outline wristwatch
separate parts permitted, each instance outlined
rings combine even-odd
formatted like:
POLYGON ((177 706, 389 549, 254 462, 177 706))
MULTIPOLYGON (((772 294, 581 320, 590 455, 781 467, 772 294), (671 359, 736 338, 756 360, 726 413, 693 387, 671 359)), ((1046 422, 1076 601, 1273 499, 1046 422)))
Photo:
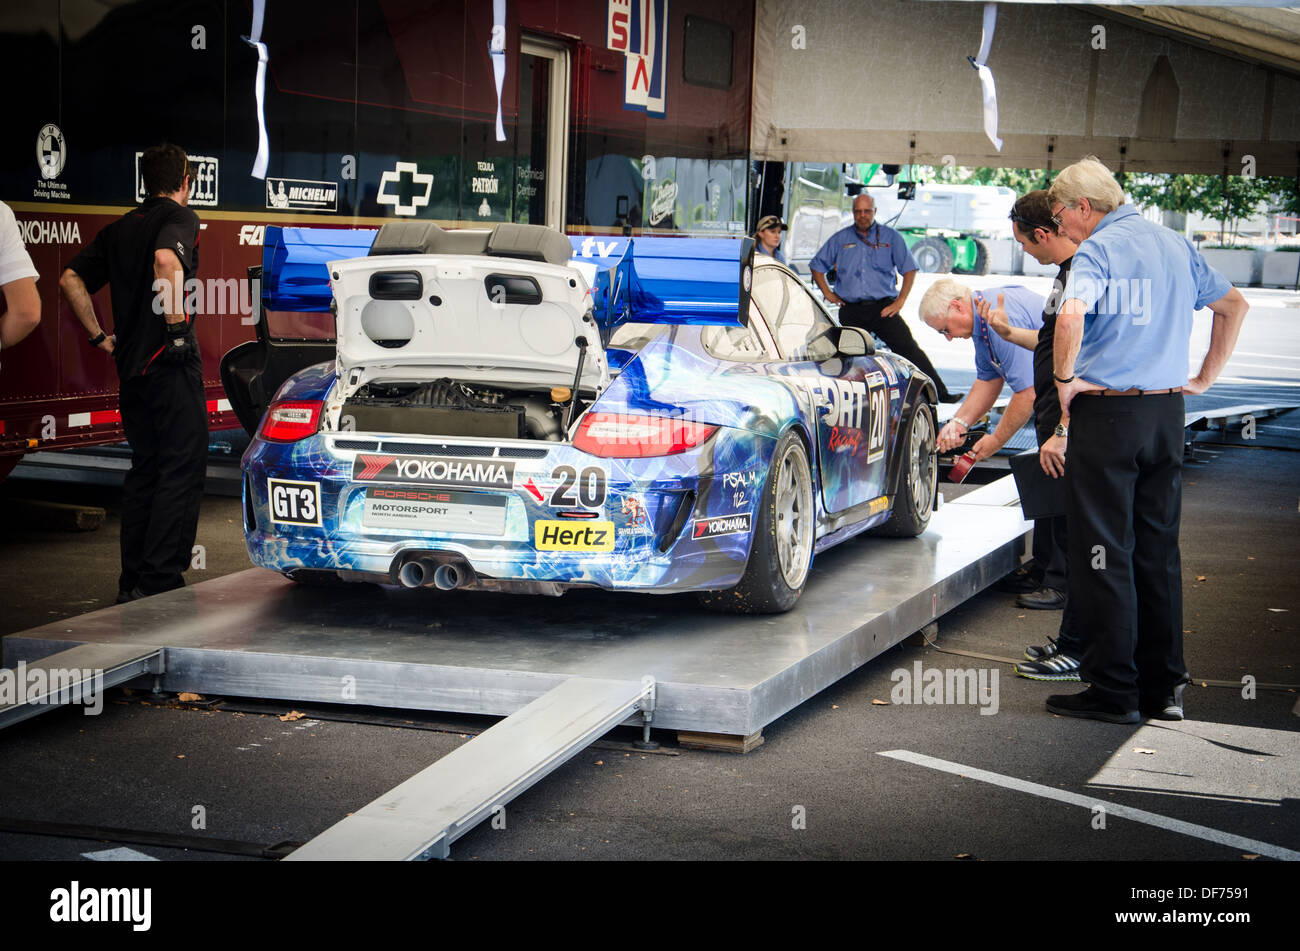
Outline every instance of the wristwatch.
POLYGON ((90 346, 97 347, 108 337, 106 332, 101 331, 97 336, 88 338, 90 346))
POLYGON ((1053 435, 1057 437, 1068 437, 1068 427, 1060 423, 1059 423, 1054 427, 1053 435))

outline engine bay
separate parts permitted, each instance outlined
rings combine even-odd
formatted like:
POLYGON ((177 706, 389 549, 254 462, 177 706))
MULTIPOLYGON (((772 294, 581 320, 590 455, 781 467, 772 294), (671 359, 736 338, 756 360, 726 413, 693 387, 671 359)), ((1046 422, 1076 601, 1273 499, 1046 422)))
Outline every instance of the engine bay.
MULTIPOLYGON (((561 441, 564 435, 565 417, 573 400, 569 386, 535 390, 496 388, 444 378, 426 382, 374 381, 363 383, 344 400, 339 410, 337 429, 360 432, 381 432, 417 435, 561 441)), ((571 417, 576 420, 592 401, 579 398, 571 417)))

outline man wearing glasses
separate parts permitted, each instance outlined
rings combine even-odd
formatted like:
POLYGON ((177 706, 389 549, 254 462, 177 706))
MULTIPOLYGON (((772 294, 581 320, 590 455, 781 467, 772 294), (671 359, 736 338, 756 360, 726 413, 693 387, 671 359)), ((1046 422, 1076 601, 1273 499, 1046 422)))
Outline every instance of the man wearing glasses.
POLYGON ((1049 191, 1051 217, 1063 233, 1079 242, 1058 313, 1054 345, 1054 374, 1063 413, 1070 417, 1067 485, 1070 563, 1068 599, 1081 630, 1088 632, 1081 673, 1090 686, 1079 694, 1049 696, 1046 709, 1056 714, 1134 724, 1143 716, 1166 720, 1183 719, 1182 692, 1189 679, 1183 659, 1181 566, 1178 547, 1184 427, 1184 393, 1202 393, 1214 382, 1229 358, 1248 307, 1242 295, 1179 234, 1141 218, 1104 165, 1091 156, 1063 170, 1049 191), (1196 376, 1187 379, 1194 310, 1208 306, 1214 314, 1209 349, 1196 376))
MULTIPOLYGON (((965 441, 967 429, 993 406, 1005 383, 1010 386, 1013 396, 994 432, 981 438, 972 448, 977 461, 989 458, 1029 421, 1033 414, 1034 396, 1033 358, 1029 352, 1006 341, 991 329, 981 311, 981 306, 997 301, 996 309, 1004 314, 1011 325, 1036 334, 1042 324, 1043 298, 1022 286, 1005 286, 977 292, 949 278, 942 278, 922 296, 919 308, 921 320, 948 339, 973 339, 977 379, 954 416, 938 433, 937 444, 940 451, 948 451, 965 441)), ((990 306, 983 306, 983 313, 989 313, 990 306)))
POLYGON ((854 224, 839 231, 820 249, 809 265, 814 280, 828 302, 839 305, 840 325, 862 328, 883 342, 896 354, 909 360, 934 381, 940 402, 954 402, 959 398, 949 392, 930 360, 917 344, 900 313, 915 280, 917 265, 901 235, 896 231, 875 221, 875 202, 869 194, 861 193, 855 199, 853 205, 854 224), (834 292, 828 285, 825 275, 834 272, 834 292), (896 287, 896 273, 902 275, 901 291, 896 287))

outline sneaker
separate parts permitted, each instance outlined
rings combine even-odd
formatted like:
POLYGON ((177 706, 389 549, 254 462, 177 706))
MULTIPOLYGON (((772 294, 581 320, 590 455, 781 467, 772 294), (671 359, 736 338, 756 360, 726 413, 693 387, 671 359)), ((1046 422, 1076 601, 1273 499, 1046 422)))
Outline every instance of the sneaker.
POLYGON ((1090 687, 1081 693, 1070 695, 1052 695, 1047 698, 1046 707, 1048 711, 1058 715, 1101 720, 1114 723, 1129 724, 1140 723, 1139 710, 1127 710, 1103 698, 1090 687))
POLYGON ((1041 661, 1056 656, 1060 653, 1060 649, 1055 638, 1049 637, 1047 645, 1037 646, 1032 645, 1025 648, 1023 655, 1027 660, 1036 661, 1041 661))
POLYGON ((1015 601, 1017 607, 1034 610, 1063 610, 1066 602, 1065 592, 1057 589, 1050 588, 1043 586, 1031 592, 1021 594, 1015 601))
POLYGON ((1013 668, 1017 675, 1030 679, 1042 681, 1073 682, 1082 682, 1080 671, 1080 661, 1058 652, 1049 658, 1018 663, 1013 668))
POLYGON ((1024 594, 1038 590, 1041 586, 1043 574, 1036 564, 1031 563, 1027 565, 1023 565, 1010 574, 994 584, 995 590, 1006 593, 1024 594))

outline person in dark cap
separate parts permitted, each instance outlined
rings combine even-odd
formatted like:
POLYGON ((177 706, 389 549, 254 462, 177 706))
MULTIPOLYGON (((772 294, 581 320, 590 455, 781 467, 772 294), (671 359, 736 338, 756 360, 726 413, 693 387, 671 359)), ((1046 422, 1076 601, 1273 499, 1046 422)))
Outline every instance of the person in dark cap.
POLYGON ((757 245, 757 251, 772 257, 783 264, 787 263, 780 247, 783 232, 789 229, 776 215, 766 215, 759 220, 754 237, 757 245))

